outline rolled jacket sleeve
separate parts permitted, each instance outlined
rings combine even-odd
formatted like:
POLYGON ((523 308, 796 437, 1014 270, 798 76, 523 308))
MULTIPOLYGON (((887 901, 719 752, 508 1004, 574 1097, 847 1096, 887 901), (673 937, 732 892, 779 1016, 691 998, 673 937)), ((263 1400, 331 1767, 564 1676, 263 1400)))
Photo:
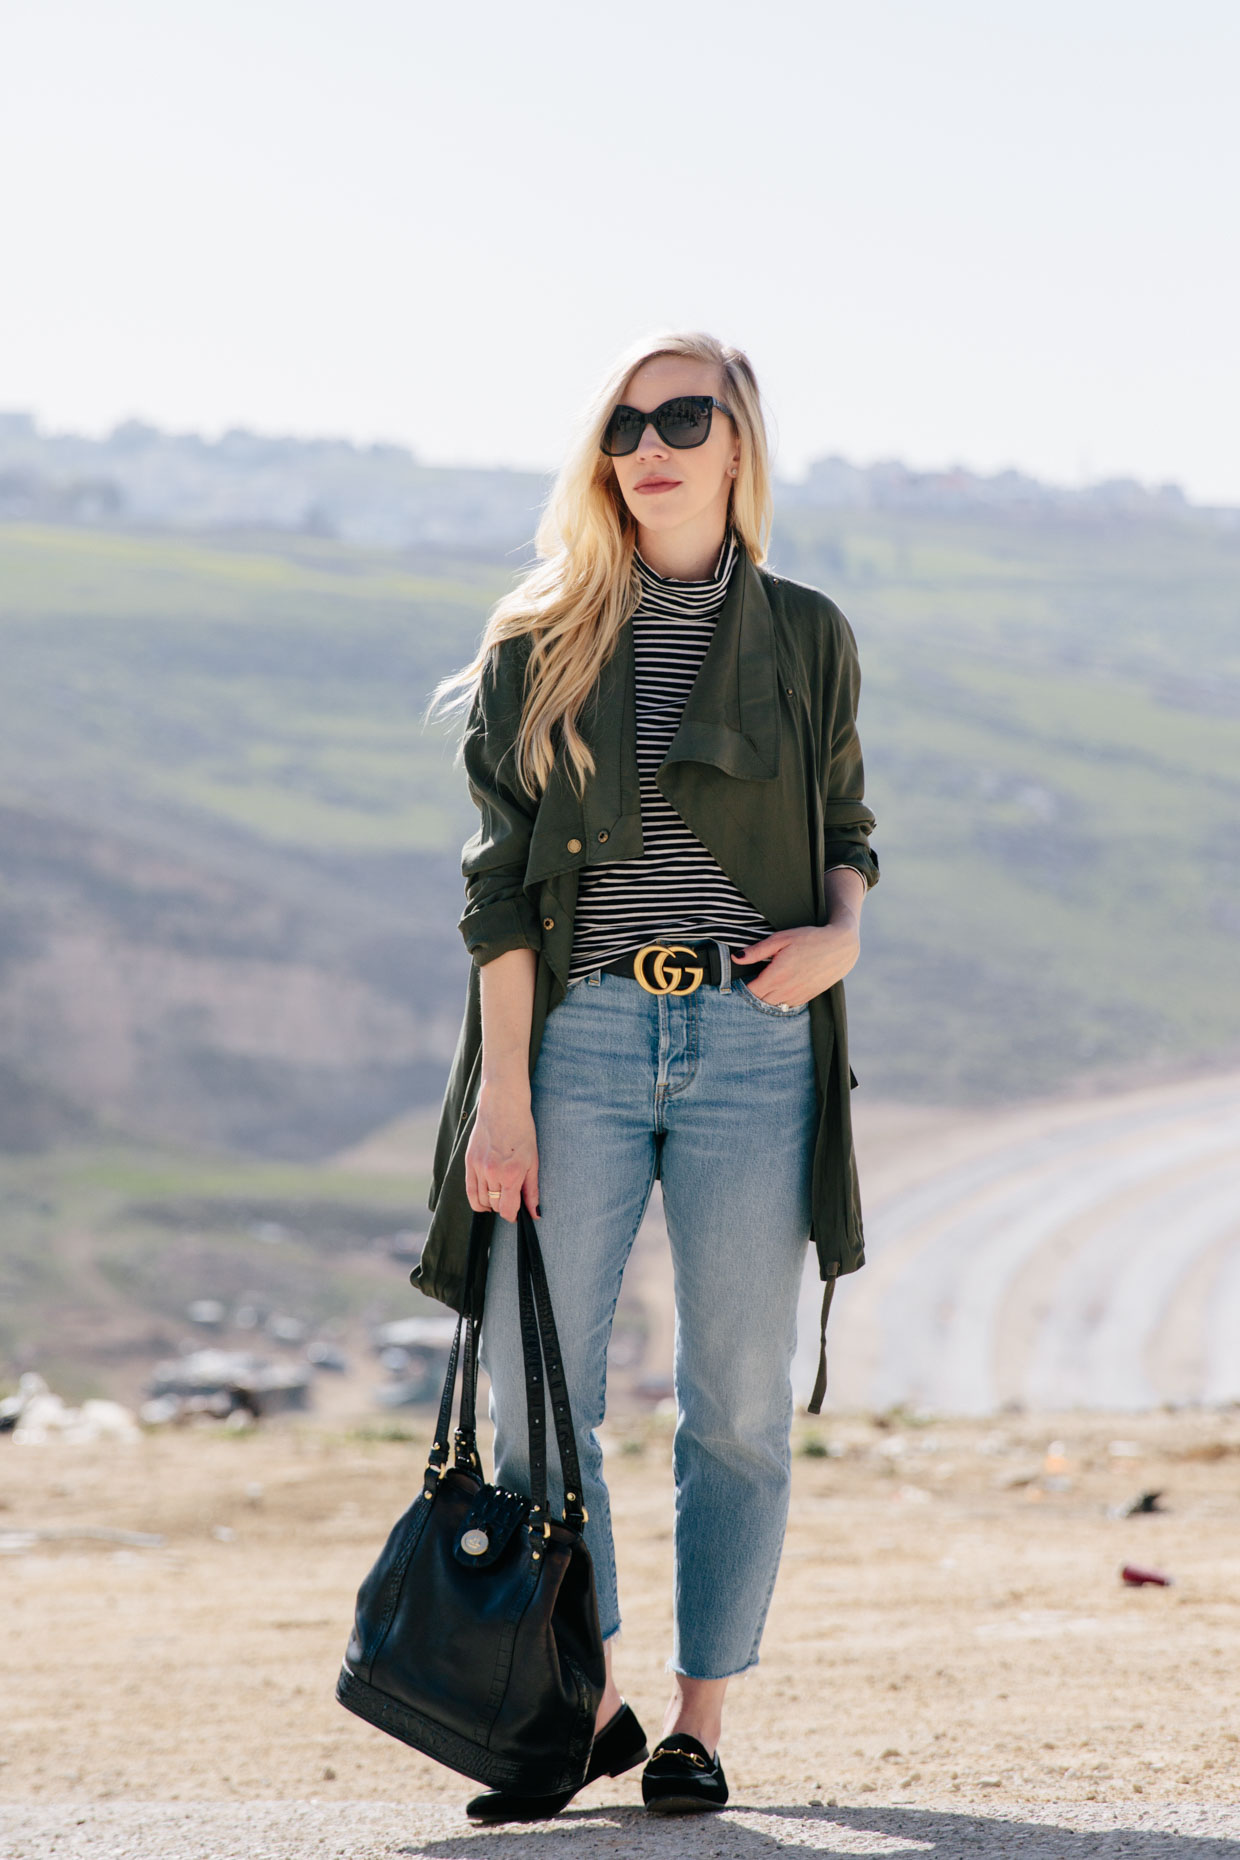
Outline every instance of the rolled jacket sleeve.
POLYGON ((540 948, 541 929, 537 911, 523 885, 538 802, 521 784, 515 772, 515 745, 523 695, 528 643, 521 639, 502 642, 485 667, 467 721, 462 750, 469 789, 480 816, 478 829, 462 849, 462 867, 467 903, 458 925, 470 955, 480 966, 516 947, 540 948))
POLYGON ((868 842, 877 820, 864 800, 864 765, 856 723, 861 681, 859 658, 853 629, 840 610, 831 603, 836 644, 834 677, 827 695, 822 776, 825 869, 846 864, 861 873, 869 889, 880 877, 878 856, 868 842))

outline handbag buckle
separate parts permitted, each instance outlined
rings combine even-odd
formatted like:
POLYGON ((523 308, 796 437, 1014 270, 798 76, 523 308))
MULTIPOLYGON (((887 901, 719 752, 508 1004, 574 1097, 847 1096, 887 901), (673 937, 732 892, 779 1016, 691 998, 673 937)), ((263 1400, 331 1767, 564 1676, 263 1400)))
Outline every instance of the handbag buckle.
POLYGON ((706 970, 696 950, 686 945, 665 945, 656 942, 640 947, 633 959, 633 972, 640 985, 648 992, 659 995, 669 994, 684 995, 695 991, 705 978, 706 970), (667 959, 678 955, 688 956, 696 966, 687 968, 678 962, 668 971, 667 959), (645 959, 653 953, 654 959, 651 970, 654 980, 647 980, 645 959), (679 986, 687 972, 690 978, 686 986, 679 986))
POLYGON ((458 1428, 454 1435, 455 1462, 458 1469, 466 1469, 481 1476, 482 1470, 481 1463, 475 1444, 463 1430, 458 1428))

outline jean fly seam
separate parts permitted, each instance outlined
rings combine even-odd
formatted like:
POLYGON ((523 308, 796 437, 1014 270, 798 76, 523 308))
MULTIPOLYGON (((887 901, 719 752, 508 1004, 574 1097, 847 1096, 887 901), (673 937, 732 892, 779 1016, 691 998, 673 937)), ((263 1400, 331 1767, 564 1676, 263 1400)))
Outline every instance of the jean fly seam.
POLYGON ((684 1092, 694 1083, 697 1075, 699 1052, 699 1020, 698 1003, 693 996, 685 997, 683 1004, 685 1016, 685 1041, 684 1062, 686 1075, 681 1083, 667 1086, 664 1093, 664 1104, 673 1096, 684 1092))

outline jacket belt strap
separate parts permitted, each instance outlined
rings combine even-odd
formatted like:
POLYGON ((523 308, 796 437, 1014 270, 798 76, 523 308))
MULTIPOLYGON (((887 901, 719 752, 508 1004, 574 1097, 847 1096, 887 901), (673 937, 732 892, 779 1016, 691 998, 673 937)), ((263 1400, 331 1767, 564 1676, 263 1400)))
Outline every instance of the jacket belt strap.
POLYGON ((825 1282, 820 1321, 820 1355, 815 1383, 808 1406, 808 1412, 812 1414, 820 1413, 827 1385, 826 1330, 836 1279, 834 1275, 825 1282))

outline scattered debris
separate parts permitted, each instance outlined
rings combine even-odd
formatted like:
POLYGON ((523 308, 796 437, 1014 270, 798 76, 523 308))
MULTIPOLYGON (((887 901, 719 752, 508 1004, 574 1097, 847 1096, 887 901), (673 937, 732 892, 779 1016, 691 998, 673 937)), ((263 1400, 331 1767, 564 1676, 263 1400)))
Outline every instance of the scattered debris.
POLYGON ((48 1394, 48 1385, 42 1376, 32 1371, 27 1371, 20 1376, 17 1393, 0 1400, 0 1432, 14 1432, 28 1402, 35 1394, 48 1394))
POLYGON ((1170 1576, 1160 1572, 1125 1564, 1121 1571, 1121 1578, 1124 1583, 1131 1586, 1172 1586, 1173 1580, 1170 1576))
POLYGON ((1128 1517, 1166 1511, 1160 1501, 1164 1493, 1160 1490, 1148 1490, 1139 1494, 1122 1507, 1120 1515, 1128 1517))
POLYGON ((189 1321, 200 1328, 219 1330, 223 1328, 227 1317, 227 1308, 221 1301, 209 1298, 200 1298, 190 1303, 186 1309, 186 1316, 189 1321))
POLYGON ((205 1349, 157 1365, 147 1385, 151 1399, 141 1411, 141 1418, 149 1424, 177 1420, 192 1412, 221 1413, 227 1416, 241 1409, 257 1419, 261 1414, 290 1409, 304 1409, 309 1406, 312 1371, 308 1365, 299 1363, 274 1363, 246 1352, 205 1349), (168 1406, 168 1398, 177 1398, 179 1405, 174 1409, 168 1406))
POLYGON ((998 1490, 1015 1490, 1032 1486, 1039 1476, 1038 1469, 1025 1466, 1002 1471, 995 1475, 994 1484, 998 1490))
POLYGON ((0 1554, 19 1553, 44 1542, 65 1542, 78 1540, 95 1541, 135 1548, 160 1548, 166 1542, 162 1534, 140 1532, 105 1526, 80 1525, 74 1526, 21 1529, 0 1533, 0 1554))
POLYGON ((443 1373, 428 1365, 404 1378, 378 1387, 373 1392, 376 1404, 386 1408, 431 1405, 439 1400, 443 1373))
POLYGON ((390 1347, 410 1348, 415 1347, 442 1348, 446 1357, 456 1329, 456 1318, 446 1317, 412 1317, 385 1323, 375 1328, 371 1336, 372 1346, 377 1354, 390 1347))
POLYGON ((306 1358, 315 1368, 335 1373, 345 1374, 349 1372, 350 1364, 348 1357, 335 1345, 323 1339, 313 1339, 306 1346, 306 1358))
POLYGON ((142 1434, 132 1411, 113 1400, 89 1399, 77 1407, 67 1405, 61 1397, 50 1390, 43 1376, 29 1370, 20 1379, 18 1392, 1 1404, 0 1427, 11 1433, 16 1444, 39 1447, 55 1440, 71 1444, 92 1444, 103 1441, 130 1443, 140 1440, 142 1434))
POLYGON ((1179 1452, 1177 1456, 1181 1461, 1211 1463, 1233 1455, 1240 1455, 1240 1441, 1227 1442, 1215 1440, 1188 1447, 1179 1452))
POLYGON ((377 1404, 385 1408, 432 1403, 438 1399, 457 1320, 451 1317, 411 1317, 379 1325, 371 1333, 371 1344, 380 1361, 394 1380, 374 1391, 377 1404))
POLYGON ((267 1318, 264 1328, 268 1336, 274 1341, 286 1344, 296 1345, 304 1342, 308 1333, 308 1326, 301 1320, 285 1313, 274 1312, 267 1318))

